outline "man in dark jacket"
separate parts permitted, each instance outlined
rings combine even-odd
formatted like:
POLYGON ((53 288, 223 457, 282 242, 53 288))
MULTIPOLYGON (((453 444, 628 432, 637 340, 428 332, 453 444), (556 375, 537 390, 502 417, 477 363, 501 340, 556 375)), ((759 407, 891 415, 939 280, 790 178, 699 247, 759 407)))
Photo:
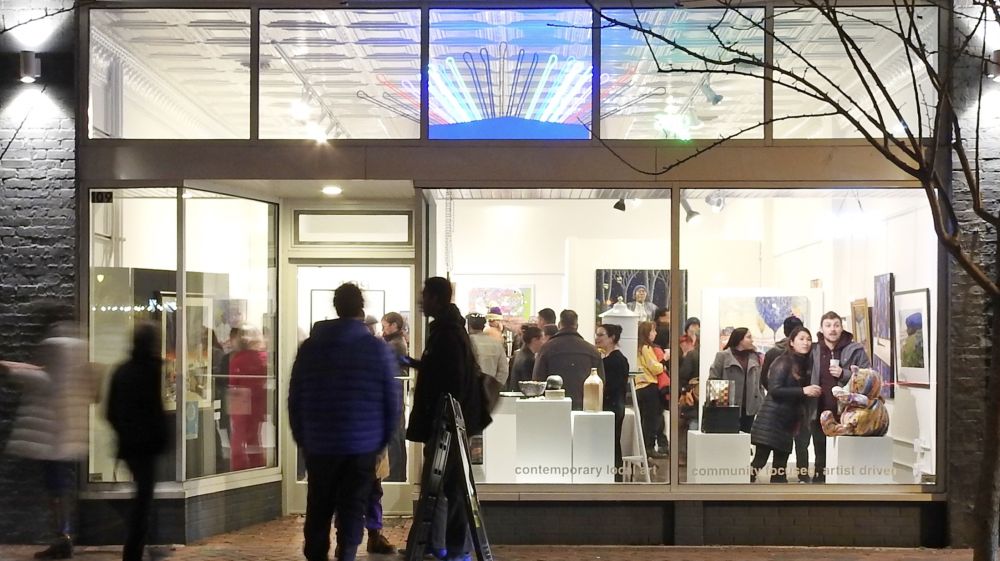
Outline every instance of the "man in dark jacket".
POLYGON ((550 374, 557 374, 563 378, 566 396, 572 398, 572 410, 582 410, 583 402, 584 382, 589 375, 592 368, 596 368, 601 378, 605 378, 602 359, 595 346, 585 340, 578 332, 578 315, 574 310, 562 310, 560 316, 559 331, 544 344, 537 355, 533 371, 533 379, 537 381, 545 381, 550 374))
POLYGON ((338 519, 337 540, 340 561, 353 561, 363 538, 364 514, 374 481, 377 455, 388 443, 397 424, 400 408, 396 361, 388 347, 369 332, 363 321, 363 298, 360 288, 347 282, 335 290, 333 303, 339 319, 316 322, 308 339, 300 347, 293 366, 289 384, 288 414, 293 437, 304 453, 309 476, 304 537, 304 555, 308 561, 325 561, 328 557, 332 516, 336 513, 338 519))
POLYGON ((157 457, 167 450, 169 436, 168 423, 163 407, 161 388, 162 366, 159 331, 154 323, 140 323, 134 328, 131 358, 118 367, 112 375, 107 401, 106 417, 118 437, 117 457, 126 462, 136 486, 122 557, 123 561, 140 561, 143 556, 154 492, 154 468, 157 457))
MULTIPOLYGON (((815 457, 813 483, 825 483, 826 449, 826 437, 819 423, 819 416, 823 410, 831 410, 838 416, 837 401, 832 392, 834 387, 846 385, 851 376, 851 367, 870 368, 871 362, 862 345, 853 341, 853 335, 843 329, 841 317, 835 312, 831 311, 824 314, 821 319, 821 334, 817 343, 812 347, 810 355, 811 369, 810 384, 820 386, 822 392, 818 398, 810 398, 806 408, 806 417, 809 421, 810 430, 800 430, 797 439, 807 443, 796 442, 796 449, 807 445, 808 437, 812 435, 815 457)), ((797 465, 801 465, 797 451, 797 465)), ((806 477, 800 472, 800 481, 806 477)))
MULTIPOLYGON (((432 436, 435 412, 441 396, 449 394, 460 402, 469 436, 481 434, 483 429, 480 387, 477 377, 479 369, 474 357, 464 319, 458 309, 451 301, 453 293, 450 281, 441 277, 431 277, 425 283, 421 297, 421 307, 424 313, 433 319, 429 326, 423 353, 417 365, 418 371, 413 403, 406 439, 427 444, 432 436)), ((464 507, 464 482, 460 460, 453 447, 459 443, 453 443, 452 450, 448 457, 443 478, 443 490, 437 504, 430 542, 437 555, 452 560, 465 559, 471 551, 471 537, 464 507)), ((431 470, 435 445, 425 445, 423 470, 431 470)))

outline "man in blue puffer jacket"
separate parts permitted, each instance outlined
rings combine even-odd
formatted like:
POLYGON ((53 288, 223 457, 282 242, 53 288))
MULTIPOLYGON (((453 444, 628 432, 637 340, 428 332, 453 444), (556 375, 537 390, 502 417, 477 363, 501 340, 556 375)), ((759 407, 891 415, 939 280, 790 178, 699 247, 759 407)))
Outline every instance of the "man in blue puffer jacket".
POLYGON ((396 427, 401 407, 398 384, 394 378, 398 370, 391 350, 364 326, 363 295, 355 284, 345 283, 335 290, 333 304, 340 319, 316 322, 308 339, 299 348, 290 379, 288 410, 293 437, 305 455, 309 478, 306 510, 304 555, 308 561, 324 561, 328 558, 332 517, 336 513, 338 520, 337 539, 340 561, 354 561, 364 530, 364 513, 374 480, 377 455, 388 443, 396 427))

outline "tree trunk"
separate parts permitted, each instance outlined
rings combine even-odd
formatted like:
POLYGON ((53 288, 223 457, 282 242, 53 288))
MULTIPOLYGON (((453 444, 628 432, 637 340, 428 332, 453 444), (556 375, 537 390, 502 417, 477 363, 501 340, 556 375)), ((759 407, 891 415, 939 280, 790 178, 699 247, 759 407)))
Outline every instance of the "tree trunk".
POLYGON ((991 362, 988 374, 983 432, 983 452, 977 498, 974 507, 973 513, 977 529, 974 546, 974 561, 1000 561, 998 554, 998 539, 1000 539, 1000 299, 993 297, 991 336, 992 347, 991 362))

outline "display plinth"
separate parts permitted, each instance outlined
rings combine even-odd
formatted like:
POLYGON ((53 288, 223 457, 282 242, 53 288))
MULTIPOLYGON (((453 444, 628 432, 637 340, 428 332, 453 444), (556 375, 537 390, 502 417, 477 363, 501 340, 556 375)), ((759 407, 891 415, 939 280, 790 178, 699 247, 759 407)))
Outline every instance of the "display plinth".
POLYGON ((688 483, 749 483, 751 474, 750 435, 746 433, 704 433, 699 430, 689 430, 688 435, 687 478, 688 483))
POLYGON ((892 437, 871 437, 838 436, 839 437, 827 437, 827 456, 826 479, 828 483, 877 484, 893 483, 892 437))
POLYGON ((515 475, 516 455, 516 411, 517 397, 501 395, 495 409, 492 413, 493 422, 485 429, 483 436, 483 468, 486 476, 479 481, 491 483, 516 483, 515 475))
POLYGON ((614 412, 590 412, 572 411, 572 431, 573 435, 572 446, 573 483, 614 483, 614 412))
POLYGON ((518 399, 516 403, 516 446, 515 478, 517 483, 571 483, 572 461, 572 421, 571 416, 572 400, 568 398, 558 400, 534 399, 518 399))

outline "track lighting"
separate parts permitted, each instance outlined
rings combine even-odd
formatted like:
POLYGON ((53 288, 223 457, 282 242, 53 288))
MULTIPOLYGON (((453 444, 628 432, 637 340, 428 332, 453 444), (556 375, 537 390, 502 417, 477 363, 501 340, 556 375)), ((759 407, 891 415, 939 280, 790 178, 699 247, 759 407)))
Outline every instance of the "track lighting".
POLYGON ((702 83, 700 90, 710 104, 715 105, 719 104, 724 98, 713 89, 708 78, 702 83))
POLYGON ((681 205, 685 211, 686 215, 685 222, 694 225, 700 223, 702 218, 700 213, 692 209, 686 198, 682 198, 681 205))
POLYGON ((626 209, 626 205, 625 200, 624 198, 620 198, 614 203, 613 208, 620 211, 624 212, 626 209))
POLYGON ((725 208, 725 199, 720 191, 714 191, 704 198, 706 203, 714 213, 719 213, 725 208))

